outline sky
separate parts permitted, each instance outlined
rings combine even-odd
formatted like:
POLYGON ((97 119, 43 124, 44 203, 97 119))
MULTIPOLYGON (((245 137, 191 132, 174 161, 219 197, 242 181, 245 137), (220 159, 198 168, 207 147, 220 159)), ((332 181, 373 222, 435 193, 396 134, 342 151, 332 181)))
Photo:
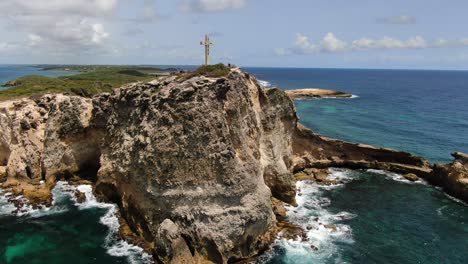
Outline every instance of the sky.
POLYGON ((197 65, 204 62, 204 48, 199 44, 205 34, 209 34, 214 45, 212 49, 212 62, 232 63, 243 66, 277 67, 414 69, 445 69, 468 70, 468 0, 237 0, 0 0, 0 64, 140 64, 163 65, 197 65))

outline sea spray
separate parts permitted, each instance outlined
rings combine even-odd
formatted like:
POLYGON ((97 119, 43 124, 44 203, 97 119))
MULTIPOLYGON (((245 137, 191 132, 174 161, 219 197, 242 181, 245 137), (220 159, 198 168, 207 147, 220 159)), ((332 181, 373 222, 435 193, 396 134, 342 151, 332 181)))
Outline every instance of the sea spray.
POLYGON ((117 217, 118 211, 118 207, 114 204, 98 202, 93 193, 91 185, 81 185, 75 186, 63 181, 58 181, 52 192, 53 199, 51 207, 42 207, 38 209, 34 209, 23 196, 13 197, 11 193, 0 190, 0 216, 7 216, 25 219, 37 219, 37 221, 45 217, 51 216, 56 217, 61 214, 69 212, 74 207, 83 212, 96 209, 105 210, 105 214, 99 218, 99 222, 109 229, 102 245, 110 256, 126 258, 129 263, 142 264, 153 263, 151 256, 144 252, 142 248, 138 247, 120 239, 118 233, 120 225, 117 217), (76 197, 77 192, 83 193, 85 197, 85 201, 79 201, 76 197), (11 201, 19 199, 21 207, 17 208, 11 201))
POLYGON ((350 244, 354 242, 351 228, 347 225, 341 222, 358 216, 345 211, 335 213, 331 213, 327 208, 331 203, 330 199, 324 196, 324 192, 330 190, 340 188, 347 182, 352 180, 353 172, 349 170, 339 169, 331 169, 330 179, 336 180, 340 184, 326 185, 320 185, 311 181, 300 181, 296 183, 297 193, 296 199, 298 207, 287 206, 287 220, 294 224, 299 225, 302 229, 306 231, 307 239, 298 238, 294 239, 287 239, 279 238, 276 242, 274 248, 258 261, 260 263, 267 263, 271 264, 276 263, 321 263, 333 260, 338 263, 346 263, 341 260, 339 244, 346 243, 350 244))
POLYGON ((273 85, 269 82, 264 80, 257 80, 257 84, 258 83, 260 87, 264 88, 268 88, 272 86, 273 85))
POLYGON ((9 199, 12 194, 0 189, 0 216, 7 215, 11 215, 17 208, 11 203, 9 199))
POLYGON ((84 194, 86 198, 84 202, 80 203, 74 198, 75 203, 80 209, 99 208, 107 209, 106 214, 100 218, 100 223, 108 227, 109 231, 105 239, 105 246, 109 255, 119 257, 126 257, 130 263, 153 263, 152 258, 139 247, 131 244, 118 238, 118 233, 120 226, 117 215, 118 209, 117 205, 108 203, 99 202, 94 195, 91 185, 80 185, 71 189, 74 191, 76 190, 84 194))
POLYGON ((424 179, 420 178, 416 181, 410 181, 400 174, 387 171, 371 169, 368 169, 367 172, 372 174, 376 174, 380 176, 383 176, 387 178, 392 180, 409 184, 417 184, 430 185, 424 179))

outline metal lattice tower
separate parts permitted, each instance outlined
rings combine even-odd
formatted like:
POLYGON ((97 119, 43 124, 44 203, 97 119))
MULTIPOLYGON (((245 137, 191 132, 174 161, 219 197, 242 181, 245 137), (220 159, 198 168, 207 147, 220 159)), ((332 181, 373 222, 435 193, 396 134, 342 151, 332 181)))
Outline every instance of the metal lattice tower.
POLYGON ((205 35, 205 40, 200 42, 200 46, 201 45, 205 46, 205 65, 209 65, 210 63, 210 46, 214 45, 213 44, 210 40, 208 35, 205 35))

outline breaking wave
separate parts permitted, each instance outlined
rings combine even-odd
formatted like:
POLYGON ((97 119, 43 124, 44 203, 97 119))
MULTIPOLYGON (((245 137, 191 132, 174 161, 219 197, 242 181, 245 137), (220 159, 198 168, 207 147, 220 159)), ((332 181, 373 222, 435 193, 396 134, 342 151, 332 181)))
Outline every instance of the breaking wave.
POLYGON ((257 80, 257 82, 260 86, 260 87, 264 88, 268 88, 272 86, 272 84, 270 82, 262 80, 257 80))
POLYGON ((44 207, 37 209, 33 208, 24 197, 20 196, 16 197, 12 197, 12 193, 5 192, 4 190, 0 190, 0 216, 11 215, 15 215, 19 217, 29 217, 36 218, 48 215, 59 214, 67 212, 70 208, 69 201, 72 201, 74 206, 81 210, 98 208, 107 209, 105 215, 100 218, 99 222, 108 227, 109 231, 104 241, 104 245, 109 255, 117 257, 126 257, 130 263, 141 264, 153 263, 151 256, 145 252, 142 248, 131 244, 119 238, 118 234, 120 226, 117 215, 118 211, 118 207, 114 204, 98 202, 93 193, 92 185, 83 185, 73 186, 63 181, 59 181, 52 191, 53 199, 51 207, 44 207), (85 195, 85 200, 80 202, 76 197, 77 191, 85 195), (17 208, 12 201, 16 200, 21 201, 21 207, 17 208))
POLYGON ((358 216, 345 211, 334 213, 328 210, 331 203, 330 199, 324 196, 326 191, 339 188, 344 184, 352 180, 352 171, 343 169, 331 169, 330 179, 334 180, 338 180, 343 183, 328 186, 320 185, 311 181, 301 181, 296 183, 297 193, 296 199, 298 207, 287 206, 287 220, 299 226, 306 231, 307 238, 286 239, 278 238, 276 242, 276 250, 272 250, 265 255, 258 263, 276 263, 279 257, 282 263, 319 263, 332 260, 338 263, 345 263, 341 258, 338 244, 349 243, 354 243, 351 227, 341 222, 358 216))
POLYGON ((416 181, 411 181, 407 180, 404 176, 400 174, 382 170, 370 169, 369 169, 366 171, 370 173, 382 175, 392 180, 409 184, 418 184, 429 185, 425 180, 420 178, 416 181))

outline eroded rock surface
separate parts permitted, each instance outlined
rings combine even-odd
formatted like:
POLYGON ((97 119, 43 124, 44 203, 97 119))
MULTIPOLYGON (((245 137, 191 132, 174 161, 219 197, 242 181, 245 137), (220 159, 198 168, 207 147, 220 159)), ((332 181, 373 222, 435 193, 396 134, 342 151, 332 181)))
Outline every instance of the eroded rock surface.
POLYGON ((468 155, 460 152, 456 152, 451 154, 454 157, 454 161, 449 164, 436 164, 434 167, 434 177, 430 179, 432 184, 438 185, 443 187, 446 192, 468 203, 468 155))
POLYGON ((468 155, 459 152, 451 154, 456 158, 451 164, 432 164, 422 158, 403 151, 399 151, 385 148, 380 148, 363 144, 356 144, 329 138, 319 135, 299 124, 298 125, 293 137, 293 150, 294 156, 293 163, 293 170, 296 174, 296 178, 304 179, 314 174, 307 173, 307 169, 313 168, 320 169, 332 167, 341 167, 353 169, 377 169, 390 171, 402 174, 409 180, 414 181, 418 180, 418 177, 423 178, 437 186, 441 186, 448 193, 468 203, 468 155))
POLYGON ((171 77, 143 85, 130 85, 117 90, 112 94, 99 96, 93 100, 96 129, 103 130, 105 135, 102 147, 101 167, 98 173, 97 190, 121 205, 125 217, 135 229, 147 239, 164 241, 165 233, 171 233, 173 238, 164 242, 165 247, 156 247, 157 256, 176 256, 179 249, 190 248, 194 256, 201 256, 216 263, 251 257, 267 246, 274 237, 275 219, 270 201, 271 193, 277 198, 294 204, 295 191, 291 168, 292 150, 291 146, 292 134, 297 121, 292 101, 278 89, 261 90, 254 80, 238 70, 233 70, 227 78, 215 78, 195 77, 181 82, 171 77), (165 222, 165 229, 159 226, 165 222))
POLYGON ((360 144, 353 144, 320 136, 297 123, 297 118, 292 100, 280 89, 260 89, 255 79, 237 69, 232 69, 228 77, 212 78, 197 76, 186 79, 170 76, 147 83, 129 84, 110 93, 97 95, 93 99, 64 95, 51 95, 0 103, 0 178, 1 186, 15 189, 34 201, 50 199, 50 189, 57 179, 66 179, 77 175, 95 182, 97 192, 103 198, 117 203, 125 220, 137 239, 142 239, 162 263, 200 263, 204 261, 223 263, 249 258, 261 252, 271 243, 281 228, 296 232, 297 228, 279 220, 285 220, 284 202, 295 205, 295 181, 308 179, 327 184, 327 167, 346 167, 354 169, 382 169, 405 174, 412 173, 444 188, 447 192, 467 201, 467 156, 460 153, 453 154, 456 159, 452 164, 434 166, 422 158, 403 152, 360 144))
MULTIPOLYGON (((89 156, 91 138, 84 135, 84 130, 89 124, 92 106, 91 100, 75 96, 47 95, 41 97, 4 102, 0 103, 0 165, 4 170, 7 177, 3 187, 15 187, 16 193, 21 194, 34 201, 46 200, 50 201, 50 189, 55 182, 56 177, 61 177, 75 173, 83 169, 89 169, 87 161, 89 156)), ((99 163, 99 155, 94 159, 99 163)))

